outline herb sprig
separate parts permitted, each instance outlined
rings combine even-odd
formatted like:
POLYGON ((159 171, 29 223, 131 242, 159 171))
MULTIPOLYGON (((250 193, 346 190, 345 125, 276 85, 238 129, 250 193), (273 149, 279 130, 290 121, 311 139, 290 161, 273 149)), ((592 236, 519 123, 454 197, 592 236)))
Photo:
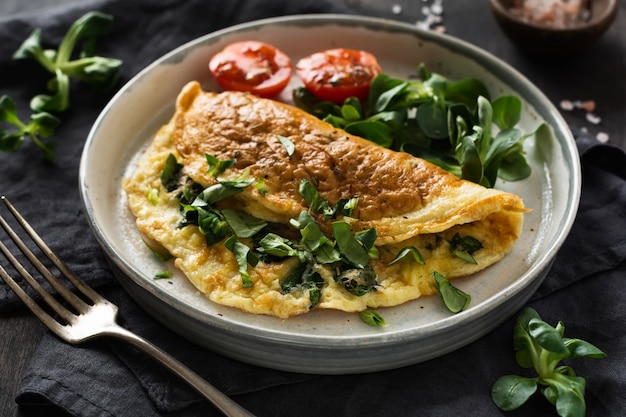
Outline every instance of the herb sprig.
POLYGON ((94 54, 96 38, 110 28, 113 20, 112 16, 96 11, 87 13, 73 23, 59 45, 58 50, 50 49, 43 49, 40 29, 35 29, 14 54, 13 59, 34 59, 53 75, 47 86, 52 95, 41 94, 33 98, 31 102, 31 108, 35 111, 65 111, 69 105, 70 78, 76 78, 86 83, 100 91, 106 91, 113 87, 118 80, 122 62, 117 59, 98 56, 94 54), (83 41, 82 47, 78 52, 74 51, 78 45, 79 41, 83 41))
POLYGON ((43 49, 40 29, 35 29, 14 54, 13 59, 33 59, 54 76, 47 82, 47 88, 50 94, 39 94, 29 102, 32 113, 28 122, 24 122, 19 118, 17 108, 12 98, 6 95, 0 96, 0 124, 11 126, 13 128, 0 128, 0 151, 13 152, 20 148, 28 137, 42 150, 44 159, 52 160, 55 152, 55 143, 46 139, 50 138, 61 122, 53 113, 66 111, 70 104, 70 79, 75 78, 86 83, 98 91, 109 91, 119 79, 122 62, 121 60, 94 55, 96 38, 110 27, 113 19, 110 15, 95 11, 87 13, 73 23, 64 37, 58 49, 43 49), (77 47, 82 40, 82 47, 78 52, 77 47))
POLYGON ((419 81, 414 80, 408 81, 380 74, 373 80, 367 100, 362 104, 357 98, 348 98, 341 106, 317 99, 304 88, 293 89, 293 99, 297 106, 347 132, 370 140, 384 147, 407 152, 430 161, 460 177, 492 188, 498 177, 512 181, 520 180, 529 176, 531 170, 526 160, 523 147, 524 140, 535 133, 523 134, 516 126, 520 120, 522 107, 520 99, 515 96, 503 96, 491 101, 487 87, 479 79, 469 78, 454 82, 439 74, 430 72, 422 65, 419 71, 419 81), (500 130, 494 135, 493 125, 500 130))
POLYGON ((560 321, 555 328, 543 321, 534 309, 527 308, 522 311, 517 320, 514 331, 514 348, 516 352, 516 361, 523 368, 534 368, 538 375, 537 377, 528 377, 513 375, 507 375, 498 379, 493 386, 491 394, 494 402, 500 409, 507 411, 516 409, 526 402, 538 389, 554 405, 559 416, 564 417, 583 417, 587 408, 584 397, 586 385, 585 379, 577 375, 571 367, 566 365, 558 366, 561 360, 584 357, 593 358, 603 358, 607 355, 591 343, 578 339, 564 338, 565 325, 560 321))
POLYGON ((30 138, 36 146, 40 148, 43 153, 44 159, 51 160, 53 159, 55 148, 54 142, 44 140, 51 136, 61 121, 52 114, 45 112, 40 112, 32 114, 28 122, 24 122, 19 118, 17 108, 12 98, 6 95, 0 96, 0 122, 11 125, 15 128, 11 130, 0 129, 0 151, 9 152, 13 152, 20 148, 26 139, 30 138))

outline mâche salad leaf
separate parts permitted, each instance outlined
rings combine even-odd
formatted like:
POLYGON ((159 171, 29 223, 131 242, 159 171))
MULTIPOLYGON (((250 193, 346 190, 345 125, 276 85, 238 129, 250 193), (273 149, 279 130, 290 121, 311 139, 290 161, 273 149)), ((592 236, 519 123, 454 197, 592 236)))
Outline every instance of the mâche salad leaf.
POLYGON ((30 105, 32 113, 28 122, 23 122, 17 115, 17 107, 11 98, 5 95, 0 98, 0 151, 9 152, 17 151, 28 137, 42 150, 44 159, 53 160, 56 143, 49 141, 43 141, 51 136, 59 125, 61 121, 51 113, 66 111, 70 104, 70 79, 77 79, 91 86, 98 91, 107 91, 114 87, 119 78, 122 61, 115 59, 95 55, 95 39, 111 26, 113 18, 109 15, 95 11, 87 13, 73 23, 64 37, 58 49, 45 49, 42 45, 42 34, 40 29, 35 29, 13 55, 14 59, 33 59, 54 76, 47 83, 49 94, 40 94, 32 98, 30 105), (78 51, 77 47, 81 41, 83 46, 78 51), (13 126, 9 130, 4 125, 13 126))
POLYGON ((47 112, 39 112, 31 115, 29 121, 24 122, 18 117, 17 108, 12 98, 6 95, 0 96, 0 125, 5 124, 14 126, 11 130, 0 129, 0 151, 9 152, 13 152, 20 148, 26 139, 30 138, 36 146, 40 148, 43 154, 44 159, 51 160, 53 159, 55 148, 54 142, 46 141, 53 133, 60 122, 58 118, 47 112))
POLYGON ((521 118, 522 104, 517 96, 502 96, 492 100, 486 86, 479 79, 469 78, 453 81, 439 74, 430 72, 422 65, 419 70, 419 80, 403 80, 381 73, 373 80, 367 99, 362 103, 353 96, 340 105, 318 99, 305 88, 294 88, 293 99, 297 106, 347 132, 365 138, 390 149, 407 152, 436 164, 462 178, 492 188, 498 178, 513 181, 524 179, 530 175, 530 167, 526 161, 523 145, 525 139, 535 132, 525 134, 516 127, 521 118))
POLYGON ((584 397, 586 385, 585 379, 577 375, 569 365, 558 365, 563 360, 583 357, 592 358, 603 358, 607 355, 589 342, 565 337, 565 325, 560 321, 555 328, 544 321, 533 308, 525 308, 520 314, 515 325, 513 342, 516 353, 516 361, 523 368, 534 368, 537 374, 536 378, 514 375, 507 375, 500 378, 493 385, 491 395, 494 402, 501 410, 508 411, 516 409, 522 405, 535 393, 539 390, 549 402, 555 405, 558 415, 562 417, 583 417, 587 408, 584 397))
POLYGON ((59 45, 58 50, 44 49, 41 39, 41 30, 36 28, 13 55, 14 59, 33 59, 40 63, 44 68, 55 76, 47 85, 52 95, 37 95, 31 102, 31 108, 35 111, 65 111, 69 105, 70 78, 78 79, 101 91, 106 91, 113 87, 118 80, 122 62, 116 59, 98 56, 94 54, 96 38, 110 28, 113 18, 109 15, 96 11, 87 13, 73 23, 59 45), (82 48, 76 52, 77 47, 82 40, 82 48))

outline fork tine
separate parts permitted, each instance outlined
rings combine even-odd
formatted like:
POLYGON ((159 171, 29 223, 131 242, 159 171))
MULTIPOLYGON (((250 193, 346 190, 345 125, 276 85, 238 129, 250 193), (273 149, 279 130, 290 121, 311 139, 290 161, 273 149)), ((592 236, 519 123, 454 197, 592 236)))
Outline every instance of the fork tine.
MULTIPOLYGON (((72 318, 72 313, 70 312, 64 307, 47 291, 42 287, 26 268, 24 268, 14 255, 10 251, 4 243, 0 240, 0 250, 4 255, 5 257, 13 266, 28 284, 36 291, 49 306, 67 322, 69 322, 72 318)), ((5 230, 10 235, 14 233, 3 217, 0 214, 0 223, 5 230)), ((5 276, 12 281, 17 287, 21 289, 15 280, 11 278, 7 271, 3 267, 3 278, 5 276)), ((5 280, 14 291, 16 289, 5 279, 5 280)), ((24 291, 24 295, 29 298, 29 297, 24 291)), ((25 303, 24 298, 20 297, 25 303)))
MULTIPOLYGON (((18 247, 20 250, 60 295, 64 297, 78 312, 85 308, 85 303, 69 290, 66 286, 61 284, 51 271, 46 268, 3 217, 0 214, 0 224, 7 234, 18 247)), ((22 276, 45 301, 67 320, 69 316, 61 305, 55 302, 54 298, 42 287, 38 283, 27 270, 26 270, 3 243, 0 248, 6 257, 22 276)), ((18 221, 27 232, 35 233, 20 215, 21 220, 16 217, 18 221)), ((11 209, 10 202, 2 195, 2 200, 11 209)), ((16 210, 13 209, 11 214, 16 215, 16 210)), ((39 244, 34 238, 35 243, 39 244)))
POLYGON ((64 332, 63 327, 60 323, 51 316, 36 303, 7 272, 0 264, 0 276, 5 282, 31 311, 37 317, 52 331, 60 337, 63 337, 64 332))
MULTIPOLYGON (((96 292, 68 268, 49 247, 12 204, 4 194, 0 198, 21 226, 41 250, 68 280, 84 295, 94 304, 101 301, 107 302, 100 294, 96 292)), ((2 225, 10 236, 35 266, 58 292, 79 311, 82 311, 85 307, 84 301, 79 298, 58 281, 58 280, 23 243, 16 233, 3 220, 2 225), (5 226, 9 227, 9 231, 5 226)))

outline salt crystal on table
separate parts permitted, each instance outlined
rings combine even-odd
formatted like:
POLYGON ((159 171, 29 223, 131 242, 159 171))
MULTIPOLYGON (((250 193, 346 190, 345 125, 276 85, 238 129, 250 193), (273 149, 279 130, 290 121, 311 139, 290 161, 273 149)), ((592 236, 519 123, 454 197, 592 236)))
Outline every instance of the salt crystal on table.
POLYGON ((435 0, 435 2, 431 5, 430 9, 432 13, 436 15, 440 15, 443 14, 443 9, 442 0, 435 0))
POLYGON ((596 136, 596 138, 599 142, 603 143, 607 143, 609 140, 609 136, 607 133, 603 132, 599 132, 596 136))
POLYGON ((587 121, 594 124, 598 124, 601 122, 601 118, 598 116, 592 113, 587 113, 586 116, 587 121))
POLYGON ((574 105, 572 101, 568 100, 562 100, 560 103, 560 108, 566 111, 570 111, 574 109, 574 105))

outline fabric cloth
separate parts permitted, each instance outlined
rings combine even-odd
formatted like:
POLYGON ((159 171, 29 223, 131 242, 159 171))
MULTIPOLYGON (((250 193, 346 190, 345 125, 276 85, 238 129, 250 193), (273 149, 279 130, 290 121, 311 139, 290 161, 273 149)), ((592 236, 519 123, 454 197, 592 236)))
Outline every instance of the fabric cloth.
MULTIPOLYGON (((121 324, 171 353, 258 416, 481 416, 503 415, 490 400, 490 389, 497 378, 505 374, 524 372, 516 365, 512 345, 513 317, 482 338, 448 355, 419 364, 389 371, 358 375, 324 376, 289 373, 248 365, 205 350, 179 337, 147 315, 116 283, 81 209, 77 185, 78 166, 86 134, 111 95, 83 91, 72 94, 72 108, 61 116, 62 122, 56 134, 58 149, 54 162, 42 162, 38 149, 27 144, 15 154, 0 154, 0 191, 8 196, 68 266, 120 307, 121 324)), ((609 354, 604 360, 578 359, 570 365, 587 379, 587 416, 616 417, 626 415, 626 298, 623 292, 626 270, 626 156, 621 149, 599 143, 584 133, 576 134, 583 167, 583 190, 579 213, 572 230, 544 283, 528 303, 551 325, 563 319, 567 335, 590 341, 609 354)), ((333 3, 319 0, 234 0, 226 1, 186 0, 105 0, 88 2, 46 13, 15 16, 0 22, 0 91, 13 97, 25 115, 29 98, 40 92, 45 74, 30 62, 12 62, 11 55, 36 26, 42 28, 46 40, 57 46, 70 23, 90 9, 115 15, 115 28, 98 41, 99 53, 124 60, 123 78, 127 80, 155 59, 179 45, 204 34, 237 23, 271 16, 317 12, 351 12, 333 3)), ((221 415, 185 384, 133 348, 116 341, 98 340, 76 347, 65 344, 47 332, 39 344, 21 381, 17 402, 34 407, 53 405, 73 416, 214 416, 221 415)), ((539 395, 509 416, 554 416, 554 407, 539 395)), ((0 313, 22 307, 4 283, 0 283, 0 313)))

